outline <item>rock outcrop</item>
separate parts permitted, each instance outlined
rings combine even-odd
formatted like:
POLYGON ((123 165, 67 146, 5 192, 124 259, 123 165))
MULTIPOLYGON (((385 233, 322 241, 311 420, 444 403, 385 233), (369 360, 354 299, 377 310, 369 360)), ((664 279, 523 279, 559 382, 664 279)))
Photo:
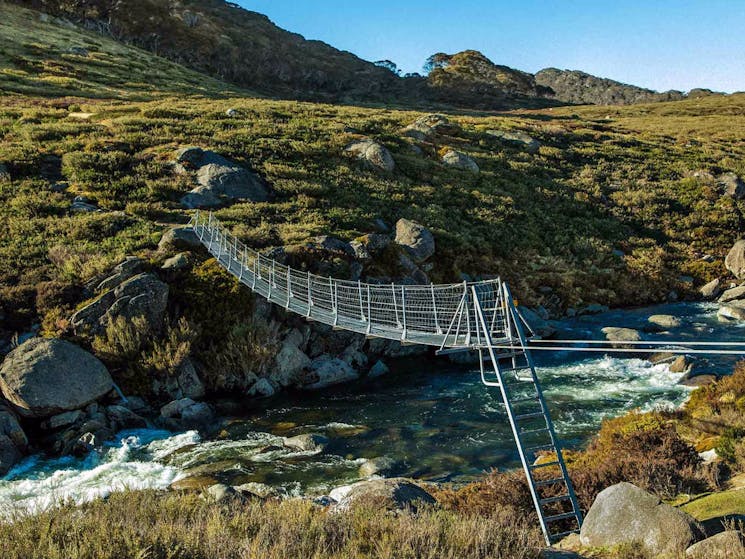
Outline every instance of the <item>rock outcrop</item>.
POLYGON ((745 240, 738 240, 729 251, 725 259, 725 266, 737 279, 745 279, 745 240))
POLYGON ((446 166, 471 172, 477 175, 480 171, 478 164, 469 156, 461 152, 452 149, 445 152, 442 156, 442 163, 446 166))
POLYGON ((446 116, 439 114, 430 114, 421 117, 411 124, 405 127, 402 131, 403 135, 418 141, 427 142, 431 141, 439 136, 446 136, 457 135, 461 130, 459 125, 450 121, 446 116))
POLYGON ((717 311, 717 317, 722 321, 745 321, 745 301, 733 301, 731 302, 720 306, 717 311))
POLYGON ((0 476, 4 475, 12 467, 19 461, 26 452, 28 448, 28 438, 18 422, 18 418, 12 410, 4 405, 0 403, 0 476))
POLYGON ((389 479, 376 479, 360 482, 351 486, 340 499, 336 507, 339 510, 347 510, 357 503, 372 502, 389 510, 407 510, 414 512, 423 505, 433 506, 437 503, 433 496, 410 480, 402 478, 391 478, 389 479))
POLYGON ((745 298, 745 285, 741 285, 725 290, 718 299, 718 303, 724 303, 745 298))
POLYGON ((192 209, 213 207, 236 201, 266 202, 271 198, 272 192, 268 184, 256 174, 214 152, 196 147, 180 149, 177 153, 174 169, 180 173, 195 173, 198 186, 193 189, 181 199, 181 203, 184 207, 192 209))
POLYGON ((339 358, 335 358, 328 355, 323 355, 314 359, 304 377, 302 388, 305 390, 315 390, 357 379, 359 376, 356 370, 347 362, 339 358))
POLYGON ((682 511, 661 502, 659 498, 629 483, 623 482, 606 489, 599 493, 587 514, 581 529, 580 538, 582 545, 594 547, 608 547, 626 544, 640 544, 646 552, 655 557, 677 556, 703 536, 702 528, 694 519, 682 511))
POLYGON ((389 150, 377 142, 370 139, 363 139, 350 143, 344 150, 354 155, 368 167, 372 169, 386 173, 391 173, 395 168, 395 162, 389 150))
POLYGON ((102 397, 112 390, 113 382, 108 370, 96 357, 79 347, 67 341, 56 339, 33 338, 19 346, 6 357, 0 369, 0 390, 20 416, 32 418, 44 418, 67 411, 79 409, 102 397))
POLYGON ((71 322, 77 334, 86 331, 92 334, 96 334, 104 331, 110 321, 121 315, 128 321, 139 316, 144 318, 152 332, 159 332, 164 324, 165 313, 169 290, 168 285, 159 280, 155 275, 148 273, 142 273, 128 279, 115 287, 104 293, 92 302, 75 313, 71 318, 71 322))
POLYGON ((197 236, 191 227, 176 227, 166 231, 161 238, 158 245, 159 250, 165 252, 173 249, 181 251, 188 251, 198 249, 202 246, 197 236))
POLYGON ((435 251, 435 244, 434 237, 430 231, 420 224, 410 220, 402 218, 396 224, 396 231, 395 242, 406 250, 408 254, 415 262, 419 263, 423 262, 432 256, 435 251))
POLYGON ((538 152, 541 144, 535 139, 526 133, 521 131, 509 130, 500 130, 490 129, 485 131, 486 135, 496 138, 502 142, 508 144, 523 148, 529 153, 534 154, 538 152))

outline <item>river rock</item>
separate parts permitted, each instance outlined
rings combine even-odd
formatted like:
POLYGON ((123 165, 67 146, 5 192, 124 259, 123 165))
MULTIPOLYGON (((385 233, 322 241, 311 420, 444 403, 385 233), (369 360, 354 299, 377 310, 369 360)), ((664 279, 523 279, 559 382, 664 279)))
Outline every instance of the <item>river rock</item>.
POLYGON ((738 200, 745 198, 745 183, 734 171, 721 174, 718 178, 718 184, 722 187, 725 194, 726 195, 738 200))
POLYGON ((363 139, 350 143, 345 149, 346 151, 357 156, 357 158, 364 162, 366 166, 375 170, 387 173, 391 173, 395 168, 395 162, 390 152, 382 145, 370 139, 363 139))
POLYGON ((237 200, 243 201, 262 202, 268 201, 271 197, 271 190, 268 184, 256 174, 214 152, 193 147, 180 150, 177 154, 175 168, 177 172, 187 172, 196 171, 196 181, 198 185, 181 199, 181 204, 185 207, 190 209, 212 207, 237 200))
POLYGON ((454 150, 449 150, 442 155, 442 163, 449 167, 465 170, 477 174, 480 172, 478 165, 471 157, 461 152, 454 150))
POLYGON ((323 451, 329 441, 325 436, 318 434, 302 434, 296 436, 284 439, 283 443, 285 447, 295 450, 310 452, 319 452, 323 451))
MULTIPOLYGON (((640 333, 635 329, 619 327, 605 327, 601 330, 608 341, 615 342, 631 342, 640 341, 642 338, 640 333)), ((627 348, 632 347, 634 345, 618 343, 613 343, 611 347, 618 348, 627 348)))
POLYGON ((745 285, 741 285, 725 290, 718 299, 718 303, 724 303, 745 298, 745 285))
POLYGON ((729 251, 725 259, 725 266, 737 279, 745 279, 745 240, 738 240, 729 251))
POLYGON ((196 400, 203 398, 206 393, 206 387, 198 374, 195 366, 190 358, 186 358, 177 368, 174 374, 163 377, 157 377, 152 379, 152 393, 161 397, 167 397, 173 400, 178 400, 184 398, 189 398, 196 400))
POLYGON ((302 388, 305 390, 315 390, 357 379, 359 375, 348 363, 341 359, 324 354, 314 359, 311 363, 309 370, 304 376, 302 388))
POLYGON ((369 379, 370 378, 376 378, 384 375, 389 372, 389 368, 382 360, 378 360, 370 369, 367 375, 369 379))
POLYGON ((720 278, 716 278, 709 282, 700 288, 699 291, 704 299, 712 299, 718 296, 721 290, 720 287, 720 278))
POLYGON ((386 456, 382 456, 366 460, 359 468, 359 473, 360 477, 370 477, 374 475, 383 475, 390 474, 396 467, 396 461, 391 458, 386 456))
POLYGON ((174 249, 184 251, 191 251, 199 248, 202 246, 197 235, 191 227, 177 227, 166 230, 158 244, 158 250, 164 252, 174 249))
POLYGON ((248 395, 254 397, 270 397, 275 394, 276 390, 272 383, 266 378, 259 378, 251 387, 248 391, 248 395))
POLYGON ((114 288, 106 292, 94 301, 73 314, 70 320, 77 334, 87 331, 93 334, 103 333, 110 321, 121 315, 128 321, 139 316, 144 317, 151 332, 159 332, 162 328, 164 321, 169 289, 168 285, 159 280, 154 274, 144 273, 130 278, 114 288))
POLYGON ((668 329, 680 327, 682 324, 682 320, 679 318, 672 315, 656 314, 658 315, 652 315, 648 317, 648 322, 654 327, 658 327, 666 330, 668 329))
POLYGON ((738 300, 720 306, 717 311, 717 317, 722 321, 745 321, 745 301, 738 300))
POLYGON ((416 222, 402 218, 396 222, 396 231, 395 242, 404 248, 412 259, 416 262, 423 262, 432 256, 435 251, 435 242, 434 237, 430 231, 422 225, 416 222))
POLYGON ((703 536, 702 527, 691 517, 682 511, 661 502, 659 498, 629 483, 623 482, 606 489, 599 493, 586 516, 580 532, 580 540, 583 546, 600 547, 640 544, 647 553, 653 556, 677 556, 703 536))
POLYGON ((117 431, 127 428, 143 428, 147 427, 147 421, 143 418, 127 408, 120 405, 111 405, 106 408, 106 414, 113 429, 117 431))
POLYGON ((20 424, 16 415, 8 406, 0 403, 0 433, 9 437, 14 444, 21 452, 25 452, 28 447, 28 439, 20 424))
POLYGON ((556 329, 546 320, 536 312, 526 307, 520 306, 519 311, 535 333, 543 338, 548 338, 556 333, 556 329))
POLYGON ((205 427, 213 420, 214 414, 211 407, 207 404, 203 402, 196 402, 189 398, 183 398, 169 403, 163 406, 160 411, 161 421, 169 428, 176 430, 205 427))
POLYGON ((299 331, 295 330, 290 332, 285 338, 281 347, 275 358, 275 369, 270 378, 282 386, 288 386, 296 383, 301 377, 303 372, 311 367, 311 359, 298 347, 304 343, 304 337, 299 331))
POLYGON ((266 484, 257 482, 250 482, 233 487, 234 489, 245 497, 257 497, 261 499, 268 499, 273 497, 277 497, 281 494, 276 489, 266 484))
POLYGON ((0 389, 5 397, 22 417, 43 418, 63 412, 81 408, 105 395, 113 389, 113 380, 103 363, 87 351, 69 342, 57 339, 33 338, 19 346, 7 355, 0 369, 0 389))
POLYGON ((336 510, 347 510, 358 502, 371 503, 388 510, 407 510, 416 513, 418 508, 423 505, 436 505, 436 500, 426 491, 408 479, 400 478, 393 478, 389 479, 373 479, 354 484, 340 497, 336 510))
POLYGON ((53 416, 41 423, 41 428, 48 430, 55 430, 72 425, 80 421, 85 417, 85 413, 80 410, 74 410, 65 412, 53 416))
POLYGON ((16 464, 20 461, 23 455, 10 438, 4 434, 0 434, 0 475, 4 475, 16 464))
POLYGON ((677 373, 685 373, 690 372, 693 367, 693 363, 688 357, 684 355, 679 355, 670 363, 669 368, 670 372, 677 373))
POLYGON ((694 544, 686 549, 685 555, 687 559, 741 559, 745 557, 745 549, 743 535, 740 531, 734 530, 727 530, 722 532, 694 544))

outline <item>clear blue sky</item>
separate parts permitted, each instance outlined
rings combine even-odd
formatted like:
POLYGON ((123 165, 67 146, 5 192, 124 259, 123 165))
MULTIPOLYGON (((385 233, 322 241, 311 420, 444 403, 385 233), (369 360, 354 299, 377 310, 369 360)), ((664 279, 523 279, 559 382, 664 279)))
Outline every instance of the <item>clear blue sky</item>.
POLYGON ((397 0, 376 0, 365 2, 357 0, 237 0, 244 8, 265 14, 280 27, 352 52, 365 60, 391 59, 405 72, 420 71, 424 60, 435 52, 453 53, 466 49, 480 50, 496 63, 532 72, 550 66, 565 69, 579 69, 593 74, 659 90, 705 87, 728 92, 745 89, 745 0, 564 0, 397 0))

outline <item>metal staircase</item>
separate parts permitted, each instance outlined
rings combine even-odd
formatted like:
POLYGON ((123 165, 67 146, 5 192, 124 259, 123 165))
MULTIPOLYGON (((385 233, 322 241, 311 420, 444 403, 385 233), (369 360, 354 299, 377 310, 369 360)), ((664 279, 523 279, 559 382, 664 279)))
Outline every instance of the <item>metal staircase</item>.
POLYGON ((582 522, 582 514, 567 469, 551 417, 539 383, 523 326, 525 322, 519 313, 506 283, 502 283, 500 296, 496 298, 497 306, 503 310, 504 329, 513 348, 504 353, 496 350, 487 318, 492 308, 483 308, 478 286, 471 286, 471 297, 477 319, 479 360, 482 381, 486 386, 499 388, 540 523, 546 541, 550 544, 580 529, 582 522), (487 363, 491 365, 491 372, 486 369, 487 363), (529 393, 523 392, 526 385, 529 393))

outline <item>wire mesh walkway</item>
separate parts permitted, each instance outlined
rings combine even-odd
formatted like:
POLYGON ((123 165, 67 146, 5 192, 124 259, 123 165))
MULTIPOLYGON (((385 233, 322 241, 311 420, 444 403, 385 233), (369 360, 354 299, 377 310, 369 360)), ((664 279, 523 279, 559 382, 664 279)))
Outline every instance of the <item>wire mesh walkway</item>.
POLYGON ((323 277, 291 268, 265 256, 246 246, 228 231, 213 215, 196 212, 190 224, 202 243, 224 268, 255 292, 272 302, 307 318, 339 328, 377 337, 446 348, 479 348, 485 344, 472 302, 474 290, 480 300, 489 328, 492 341, 513 342, 509 335, 504 310, 502 282, 498 279, 479 282, 437 285, 374 284, 323 277))

